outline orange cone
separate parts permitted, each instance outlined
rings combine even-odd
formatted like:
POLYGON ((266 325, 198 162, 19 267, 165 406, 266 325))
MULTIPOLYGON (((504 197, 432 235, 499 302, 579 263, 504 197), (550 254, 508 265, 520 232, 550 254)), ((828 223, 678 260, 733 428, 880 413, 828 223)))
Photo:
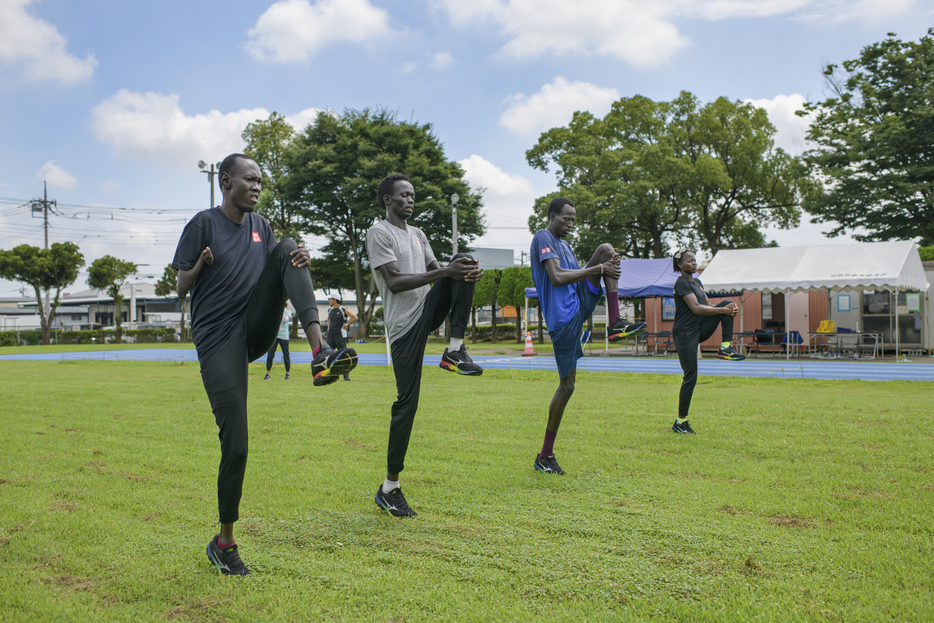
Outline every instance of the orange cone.
POLYGON ((535 356, 536 354, 534 351, 531 333, 527 331, 526 338, 525 346, 525 350, 522 356, 535 356))

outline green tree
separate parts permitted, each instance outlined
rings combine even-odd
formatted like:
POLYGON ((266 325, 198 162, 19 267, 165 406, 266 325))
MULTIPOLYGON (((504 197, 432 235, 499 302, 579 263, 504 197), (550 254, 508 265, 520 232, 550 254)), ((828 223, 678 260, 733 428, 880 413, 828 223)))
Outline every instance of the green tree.
MULTIPOLYGON (((163 275, 155 285, 155 293, 159 296, 169 296, 174 293, 177 297, 177 285, 178 271, 171 266, 171 264, 165 267, 163 275)), ((181 305, 180 338, 182 341, 186 341, 185 316, 188 312, 190 298, 186 297, 185 299, 180 301, 181 305)))
POLYGON ((768 223, 786 229, 797 225, 800 217, 799 196, 805 179, 802 165, 784 151, 774 147, 774 129, 763 109, 721 98, 702 107, 696 96, 684 91, 672 102, 656 102, 641 96, 619 99, 602 120, 586 112, 576 112, 568 127, 548 130, 526 154, 530 166, 545 171, 555 166, 560 191, 537 200, 529 224, 532 231, 545 227, 548 201, 560 193, 576 203, 578 229, 568 240, 579 257, 587 257, 599 243, 610 242, 625 256, 647 258, 665 257, 673 243, 691 241, 714 253, 721 248, 759 247, 766 243, 759 229, 768 223))
POLYGON ((491 335, 491 342, 496 344, 497 297, 498 289, 502 272, 500 269, 484 269, 483 277, 476 283, 474 293, 472 304, 472 342, 476 343, 477 330, 476 323, 476 310, 488 306, 492 306, 491 335))
POLYGON ((48 250, 24 244, 7 251, 0 249, 0 277, 6 279, 23 283, 33 288, 40 316, 41 339, 43 346, 51 343, 51 326, 57 308, 60 304, 60 296, 63 289, 76 281, 80 267, 85 266, 85 261, 76 244, 69 242, 52 244, 48 250), (55 291, 54 298, 43 303, 42 291, 55 291))
POLYGON ((247 143, 244 153, 254 159, 261 168, 263 175, 263 189, 255 210, 267 219, 277 239, 291 238, 298 242, 302 242, 302 231, 301 218, 294 205, 285 200, 281 187, 287 174, 285 160, 287 152, 296 134, 292 126, 278 112, 274 112, 265 120, 261 120, 248 124, 242 133, 242 139, 247 143))
POLYGON ((805 197, 804 208, 813 215, 813 222, 836 223, 827 235, 836 236, 849 231, 855 239, 863 241, 903 240, 920 238, 922 246, 934 244, 934 27, 917 42, 897 40, 892 32, 886 40, 865 47, 857 59, 844 62, 842 69, 834 64, 825 65, 824 74, 831 96, 823 101, 808 103, 800 114, 813 119, 806 137, 816 146, 804 153, 803 159, 820 184, 805 197), (853 232, 861 227, 866 233, 853 232))
POLYGON ((524 294, 524 288, 517 287, 519 286, 521 267, 511 267, 502 270, 497 297, 498 303, 502 306, 512 306, 516 308, 517 314, 516 327, 515 334, 517 343, 522 341, 521 330, 521 316, 525 301, 524 294), (522 296, 516 296, 521 288, 522 296))
POLYGON ((451 254, 450 230, 452 213, 449 197, 458 193, 458 248, 466 248, 470 240, 483 233, 481 195, 472 192, 464 180, 461 166, 445 158, 443 148, 430 125, 400 121, 388 110, 348 110, 339 117, 323 112, 295 140, 287 158, 288 180, 283 186, 285 199, 300 209, 304 230, 329 239, 320 250, 324 257, 353 268, 361 328, 368 327, 377 294, 365 255, 365 232, 386 213, 378 207, 377 188, 380 180, 391 173, 404 173, 409 176, 417 194, 416 213, 409 222, 424 230, 441 262, 451 254))
POLYGON ((120 294, 120 290, 125 281, 129 276, 137 273, 137 265, 133 263, 114 258, 108 254, 92 262, 89 268, 89 276, 87 282, 91 287, 106 291, 114 301, 114 315, 116 326, 116 343, 122 343, 122 321, 124 297, 120 294))

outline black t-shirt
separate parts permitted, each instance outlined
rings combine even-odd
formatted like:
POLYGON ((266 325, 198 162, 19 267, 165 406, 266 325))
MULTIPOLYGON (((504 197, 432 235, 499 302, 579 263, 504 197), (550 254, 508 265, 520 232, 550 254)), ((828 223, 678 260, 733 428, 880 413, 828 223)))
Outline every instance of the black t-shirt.
POLYGON ((692 332, 698 330, 702 317, 693 313, 683 298, 686 295, 694 293, 699 303, 706 305, 708 300, 700 280, 696 277, 690 282, 681 275, 675 282, 674 289, 676 311, 674 323, 673 332, 692 332))
POLYGON ((263 217, 254 213, 247 213, 243 224, 238 224, 231 220, 218 207, 197 213, 186 226, 181 236, 172 265, 177 270, 191 270, 204 248, 210 247, 213 257, 213 263, 202 268, 191 287, 191 332, 200 360, 204 361, 225 342, 246 310, 249 298, 265 265, 267 257, 276 243, 271 227, 263 217))
POLYGON ((342 335, 341 330, 343 328, 346 318, 342 308, 339 306, 334 308, 330 308, 328 314, 328 334, 335 337, 342 335))

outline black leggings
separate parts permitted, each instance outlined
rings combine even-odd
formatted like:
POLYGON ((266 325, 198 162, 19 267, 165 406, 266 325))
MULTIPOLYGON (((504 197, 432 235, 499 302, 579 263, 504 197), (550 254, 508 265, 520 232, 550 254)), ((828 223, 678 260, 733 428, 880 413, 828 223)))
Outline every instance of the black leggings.
MULTIPOLYGON (((722 328, 722 342, 731 341, 733 330, 733 318, 729 313, 709 316, 701 316, 701 320, 697 329, 689 332, 677 331, 673 333, 673 339, 675 343, 683 373, 683 379, 679 397, 679 419, 687 419, 693 393, 697 379, 697 353, 699 344, 710 338, 714 333, 718 326, 722 328)), ((728 305, 731 301, 725 301, 715 306, 720 308, 728 305)))
MULTIPOLYGON (((435 281, 427 297, 419 320, 406 334, 391 343, 392 364, 397 386, 397 399, 392 406, 387 458, 387 472, 393 474, 403 471, 405 458, 418 405, 425 347, 428 335, 442 324, 450 311, 451 319, 451 337, 463 338, 465 334, 473 299, 475 284, 446 278, 435 281)), ((456 254, 451 261, 464 257, 473 259, 470 254, 456 254)))
POLYGON ((290 364, 289 339, 282 339, 277 337, 273 343, 267 354, 266 365, 267 371, 270 371, 273 365, 275 355, 277 346, 281 347, 286 373, 289 373, 290 369, 290 364))
POLYGON ((290 253, 298 247, 291 239, 285 239, 277 245, 267 258, 266 264, 251 294, 246 311, 224 344, 205 360, 201 362, 201 376, 217 423, 221 449, 217 486, 219 521, 223 524, 234 523, 239 517, 239 507, 248 451, 247 406, 248 364, 268 351, 276 339, 287 299, 291 300, 303 328, 308 331, 312 323, 318 322, 317 306, 308 269, 292 267, 290 253))

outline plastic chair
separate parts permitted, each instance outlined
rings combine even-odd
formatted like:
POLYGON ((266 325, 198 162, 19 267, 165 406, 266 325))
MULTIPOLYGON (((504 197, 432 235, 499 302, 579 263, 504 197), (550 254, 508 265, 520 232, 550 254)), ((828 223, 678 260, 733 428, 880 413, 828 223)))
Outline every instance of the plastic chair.
POLYGON ((670 347, 674 349, 675 345, 672 339, 670 331, 662 331, 655 334, 654 350, 653 355, 657 356, 667 356, 670 347), (658 350, 660 345, 664 346, 664 351, 659 355, 658 350))

